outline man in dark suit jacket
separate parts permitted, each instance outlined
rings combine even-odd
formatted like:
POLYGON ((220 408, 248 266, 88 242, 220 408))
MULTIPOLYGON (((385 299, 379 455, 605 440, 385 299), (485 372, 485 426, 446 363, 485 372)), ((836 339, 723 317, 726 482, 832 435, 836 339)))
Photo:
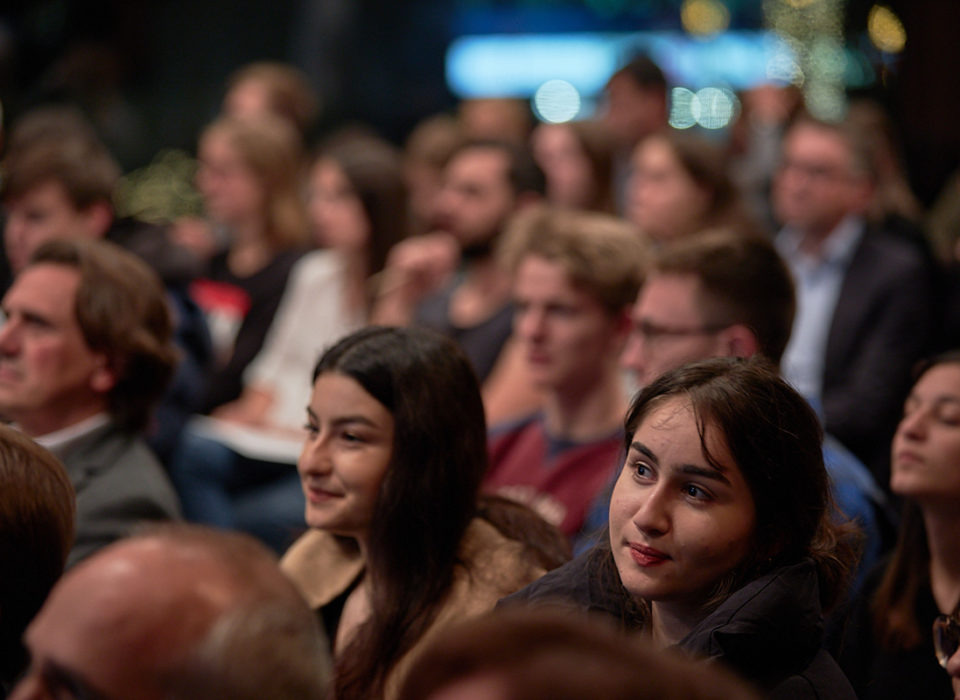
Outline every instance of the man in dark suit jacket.
POLYGON ((872 469, 879 483, 886 485, 890 442, 909 384, 911 366, 929 349, 935 321, 935 271, 920 245, 905 236, 868 224, 864 215, 873 193, 875 171, 869 150, 860 135, 848 123, 830 124, 803 117, 785 135, 781 167, 774 184, 773 206, 784 227, 776 241, 798 284, 798 312, 783 363, 785 375, 807 396, 820 398, 827 428, 872 469))
POLYGON ((107 242, 78 239, 49 241, 38 248, 0 303, 5 319, 0 331, 0 415, 61 458, 77 494, 77 538, 68 560, 69 565, 125 534, 139 521, 178 518, 179 508, 176 496, 156 458, 139 438, 175 367, 177 354, 173 345, 171 317, 159 279, 140 259, 107 242))

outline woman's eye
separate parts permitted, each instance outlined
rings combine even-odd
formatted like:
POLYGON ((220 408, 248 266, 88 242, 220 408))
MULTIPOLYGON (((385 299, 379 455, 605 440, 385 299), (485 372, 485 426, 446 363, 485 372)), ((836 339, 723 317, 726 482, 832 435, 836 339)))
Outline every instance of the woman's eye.
POLYGON ((713 500, 713 495, 702 488, 694 484, 686 484, 683 488, 684 495, 692 499, 699 501, 706 501, 713 500))
POLYGON ((652 477, 652 470, 650 466, 644 462, 634 462, 632 466, 634 473, 636 477, 645 479, 652 477))
POLYGON ((304 429, 311 438, 317 435, 320 429, 315 425, 308 423, 303 426, 304 429))

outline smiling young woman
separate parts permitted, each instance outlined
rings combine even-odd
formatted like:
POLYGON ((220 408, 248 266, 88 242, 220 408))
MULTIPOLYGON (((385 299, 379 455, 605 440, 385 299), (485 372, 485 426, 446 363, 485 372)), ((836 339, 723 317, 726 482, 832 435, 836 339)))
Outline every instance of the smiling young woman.
POLYGON ((842 592, 853 558, 855 533, 831 519, 829 482, 822 460, 820 423, 810 407, 764 360, 722 358, 692 364, 662 375, 638 394, 627 413, 625 426, 627 456, 612 494, 608 540, 512 597, 516 601, 557 601, 615 617, 626 629, 639 629, 659 647, 676 646, 697 656, 718 660, 764 689, 769 697, 854 698, 853 691, 831 657, 821 649, 822 611, 831 607, 842 592))
POLYGON ((335 649, 335 698, 393 698, 418 645, 435 628, 491 610, 499 598, 517 590, 564 560, 565 538, 520 505, 478 503, 478 487, 487 464, 484 415, 477 380, 465 355, 453 342, 428 330, 370 327, 351 334, 326 351, 315 368, 312 395, 307 410, 307 435, 298 465, 306 501, 305 518, 311 529, 285 554, 283 565, 321 618, 335 649))

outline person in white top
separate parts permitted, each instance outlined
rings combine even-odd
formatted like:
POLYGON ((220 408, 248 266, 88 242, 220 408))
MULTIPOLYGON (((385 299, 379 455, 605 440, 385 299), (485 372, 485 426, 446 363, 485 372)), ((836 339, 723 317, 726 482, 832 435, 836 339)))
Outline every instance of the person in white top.
POLYGON ((246 369, 244 390, 238 399, 219 408, 209 417, 197 418, 187 429, 169 466, 189 520, 249 531, 281 552, 302 526, 303 498, 294 465, 302 442, 302 412, 309 399, 308 377, 321 350, 366 322, 376 274, 383 266, 388 249, 407 231, 406 194, 397 153, 387 143, 371 137, 349 136, 332 142, 321 153, 310 172, 308 210, 319 249, 306 255, 293 268, 288 286, 260 353, 246 369))

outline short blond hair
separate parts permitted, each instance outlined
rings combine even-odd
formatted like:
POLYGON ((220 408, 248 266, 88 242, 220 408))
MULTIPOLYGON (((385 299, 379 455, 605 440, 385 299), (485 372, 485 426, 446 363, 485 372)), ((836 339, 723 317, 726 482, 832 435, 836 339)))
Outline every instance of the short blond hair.
POLYGON ((574 285, 590 293, 611 313, 616 313, 634 302, 643 280, 650 255, 647 245, 636 228, 624 221, 610 215, 593 212, 565 210, 543 206, 521 212, 510 223, 499 250, 499 260, 512 275, 527 256, 536 256, 561 265, 566 271, 574 285))

